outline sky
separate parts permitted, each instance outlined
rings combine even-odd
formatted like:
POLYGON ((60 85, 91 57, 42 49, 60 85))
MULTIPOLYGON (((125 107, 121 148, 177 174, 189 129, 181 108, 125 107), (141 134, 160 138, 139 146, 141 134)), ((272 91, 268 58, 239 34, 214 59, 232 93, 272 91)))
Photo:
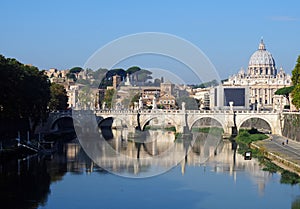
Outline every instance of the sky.
POLYGON ((171 34, 183 38, 198 47, 211 61, 222 79, 239 71, 241 67, 247 68, 250 56, 257 50, 261 37, 263 37, 267 50, 271 52, 275 60, 278 70, 281 66, 288 74, 294 68, 297 58, 300 53, 300 0, 271 0, 232 1, 212 0, 208 1, 198 0, 193 1, 159 0, 144 1, 138 0, 119 1, 113 0, 108 1, 94 0, 79 1, 75 0, 52 1, 30 0, 26 1, 20 0, 1 0, 0 7, 1 28, 0 33, 0 53, 6 57, 15 58, 25 64, 32 64, 42 70, 51 68, 64 69, 69 69, 76 66, 83 66, 92 54, 108 43, 123 36, 144 32, 158 32, 171 34))

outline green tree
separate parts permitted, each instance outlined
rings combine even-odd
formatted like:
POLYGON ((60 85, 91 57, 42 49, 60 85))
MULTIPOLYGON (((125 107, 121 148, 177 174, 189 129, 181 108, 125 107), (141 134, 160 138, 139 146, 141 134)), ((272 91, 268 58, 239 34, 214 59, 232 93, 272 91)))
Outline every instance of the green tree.
POLYGON ((287 99, 288 103, 289 106, 290 104, 290 96, 289 96, 292 92, 294 88, 294 86, 290 86, 288 87, 284 87, 279 89, 274 93, 277 95, 282 95, 287 99))
POLYGON ((136 66, 134 66, 129 68, 126 70, 126 73, 131 74, 136 73, 136 72, 141 70, 142 69, 136 66))
POLYGON ((134 74, 136 78, 136 81, 141 82, 145 82, 149 79, 152 79, 152 75, 151 77, 152 72, 149 71, 144 69, 140 69, 142 70, 138 71, 135 73, 134 74))
POLYGON ((113 69, 106 72, 105 77, 103 77, 99 85, 99 88, 104 89, 106 89, 107 86, 112 86, 113 84, 113 76, 118 75, 122 78, 120 79, 123 80, 126 76, 126 71, 120 68, 121 69, 113 69))
POLYGON ((12 120, 17 121, 22 118, 23 119, 28 119, 30 122, 31 131, 33 131, 39 122, 47 117, 47 106, 50 99, 50 83, 47 76, 44 73, 44 71, 39 71, 37 67, 22 64, 15 59, 6 58, 0 54, 0 119, 5 121, 6 120, 12 120))
POLYGON ((299 85, 295 86, 295 87, 292 93, 292 98, 293 96, 292 102, 298 110, 300 107, 300 85, 299 85))
POLYGON ((74 73, 75 74, 81 72, 83 69, 80 67, 72 67, 74 68, 70 69, 69 73, 74 73))
POLYGON ((292 102, 298 110, 300 107, 300 56, 298 56, 297 62, 295 67, 292 72, 292 81, 294 86, 295 86, 292 92, 292 98, 293 96, 292 102))
POLYGON ((196 85, 193 85, 193 88, 205 88, 213 86, 217 86, 218 85, 218 81, 214 79, 214 80, 207 82, 196 85))
POLYGON ((105 76, 108 71, 107 69, 103 68, 99 68, 99 69, 93 72, 93 75, 94 79, 98 80, 96 81, 101 81, 105 76))
POLYGON ((52 111, 60 110, 64 110, 67 109, 68 105, 68 98, 66 90, 62 85, 54 83, 52 83, 50 87, 51 98, 49 102, 49 109, 52 111))
POLYGON ((176 98, 176 103, 180 110, 182 107, 182 102, 185 102, 185 109, 190 110, 198 110, 199 108, 199 104, 198 106, 197 100, 191 97, 178 97, 180 98, 176 98))
POLYGON ((291 209, 300 209, 300 196, 298 196, 293 200, 292 204, 291 209))
POLYGON ((136 93, 132 98, 130 103, 130 107, 134 107, 134 103, 139 101, 139 99, 141 95, 140 93, 136 93))
POLYGON ((113 89, 109 89, 105 92, 104 101, 106 103, 106 107, 110 109, 112 108, 112 103, 113 97, 115 93, 115 90, 113 89))
POLYGON ((292 81, 294 86, 298 85, 300 82, 300 56, 299 54, 296 65, 292 72, 292 81))

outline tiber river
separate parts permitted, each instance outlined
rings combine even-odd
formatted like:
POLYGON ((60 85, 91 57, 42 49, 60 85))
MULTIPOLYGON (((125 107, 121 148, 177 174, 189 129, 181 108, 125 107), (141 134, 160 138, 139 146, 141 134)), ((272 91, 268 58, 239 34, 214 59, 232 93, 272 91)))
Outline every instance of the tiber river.
POLYGON ((214 136, 201 133, 193 133, 193 136, 182 136, 174 142, 175 136, 173 132, 158 130, 150 130, 131 137, 123 130, 113 130, 112 134, 108 132, 105 140, 94 140, 92 136, 87 137, 81 145, 77 140, 59 145, 57 153, 47 156, 39 155, 0 164, 0 203, 2 209, 27 208, 54 209, 118 209, 122 208, 153 209, 164 208, 177 209, 187 209, 191 208, 204 209, 281 209, 300 208, 300 185, 280 184, 280 174, 272 174, 265 172, 255 159, 246 160, 239 154, 234 155, 230 142, 219 140, 214 136), (185 158, 184 153, 189 153, 185 158), (115 154, 115 149, 119 154, 115 154))

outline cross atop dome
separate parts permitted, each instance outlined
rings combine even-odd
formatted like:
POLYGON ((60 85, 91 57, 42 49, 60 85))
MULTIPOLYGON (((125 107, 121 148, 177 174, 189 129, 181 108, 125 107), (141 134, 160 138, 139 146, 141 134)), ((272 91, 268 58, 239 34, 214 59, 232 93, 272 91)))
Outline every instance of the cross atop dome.
POLYGON ((266 50, 265 45, 263 41, 263 37, 261 37, 261 40, 259 46, 259 50, 266 50))

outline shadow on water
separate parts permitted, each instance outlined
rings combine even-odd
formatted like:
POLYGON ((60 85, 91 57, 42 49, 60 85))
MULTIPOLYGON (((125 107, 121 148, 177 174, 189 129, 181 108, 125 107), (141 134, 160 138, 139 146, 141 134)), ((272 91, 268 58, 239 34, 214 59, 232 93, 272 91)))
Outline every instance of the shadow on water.
POLYGON ((21 162, 17 159, 1 165, 0 182, 0 195, 1 207, 4 208, 16 209, 25 208, 37 208, 39 204, 43 204, 47 202, 47 197, 50 192, 50 188, 51 178, 47 170, 47 166, 45 161, 39 161, 38 157, 33 157, 26 160, 28 162, 21 162))
POLYGON ((50 193, 50 185, 54 182, 61 181, 64 175, 68 172, 75 174, 90 173, 90 172, 107 173, 107 172, 95 165, 78 143, 60 143, 56 154, 50 155, 38 155, 30 156, 20 159, 10 159, 5 161, 1 161, 0 166, 0 200, 1 208, 10 209, 30 209, 37 208, 41 205, 46 205, 48 196, 50 193))

